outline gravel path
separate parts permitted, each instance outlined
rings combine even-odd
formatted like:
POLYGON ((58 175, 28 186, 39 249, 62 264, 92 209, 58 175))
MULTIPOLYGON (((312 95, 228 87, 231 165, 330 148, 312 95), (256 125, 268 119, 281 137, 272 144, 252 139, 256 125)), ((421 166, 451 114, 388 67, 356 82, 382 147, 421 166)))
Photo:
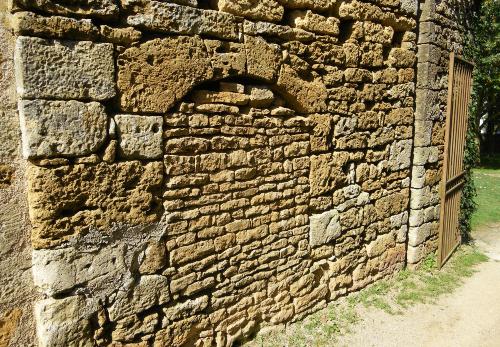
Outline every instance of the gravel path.
POLYGON ((407 347, 411 346, 468 347, 500 347, 500 225, 495 225, 478 231, 475 235, 478 246, 489 256, 490 260, 477 266, 478 272, 466 280, 463 286, 450 295, 442 297, 434 304, 420 304, 406 310, 403 315, 391 315, 377 309, 367 309, 362 312, 360 323, 350 330, 356 333, 339 338, 338 346, 385 346, 402 346, 407 347))

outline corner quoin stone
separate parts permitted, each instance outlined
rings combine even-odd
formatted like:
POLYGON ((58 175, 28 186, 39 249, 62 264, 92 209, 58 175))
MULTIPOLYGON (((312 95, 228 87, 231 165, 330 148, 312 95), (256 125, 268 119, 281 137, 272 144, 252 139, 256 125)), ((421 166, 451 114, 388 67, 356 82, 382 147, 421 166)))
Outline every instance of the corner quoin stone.
POLYGON ((15 53, 16 75, 18 95, 22 98, 32 99, 37 98, 64 99, 91 100, 106 100, 115 96, 114 75, 113 45, 106 43, 95 43, 88 41, 69 41, 47 40, 39 38, 26 37, 20 36, 17 40, 15 53))
POLYGON ((19 105, 19 112, 21 125, 23 145, 23 155, 27 158, 42 158, 68 156, 81 156, 93 153, 104 143, 107 135, 107 117, 104 106, 96 102, 85 103, 74 101, 20 100, 19 105))

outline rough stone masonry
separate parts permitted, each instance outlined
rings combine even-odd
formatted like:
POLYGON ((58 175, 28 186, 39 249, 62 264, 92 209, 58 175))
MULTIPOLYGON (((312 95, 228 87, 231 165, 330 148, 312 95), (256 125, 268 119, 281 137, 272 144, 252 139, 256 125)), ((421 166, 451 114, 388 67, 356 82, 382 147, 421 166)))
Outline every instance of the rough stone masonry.
POLYGON ((230 346, 248 340, 262 326, 292 322, 322 308, 335 299, 420 261, 436 248, 448 57, 449 50, 461 53, 464 29, 458 19, 467 9, 465 1, 370 0, 170 0, 11 0, 0 8, 1 118, 6 130, 1 138, 8 150, 0 152, 0 239, 9 241, 0 247, 0 290, 0 346, 230 346))

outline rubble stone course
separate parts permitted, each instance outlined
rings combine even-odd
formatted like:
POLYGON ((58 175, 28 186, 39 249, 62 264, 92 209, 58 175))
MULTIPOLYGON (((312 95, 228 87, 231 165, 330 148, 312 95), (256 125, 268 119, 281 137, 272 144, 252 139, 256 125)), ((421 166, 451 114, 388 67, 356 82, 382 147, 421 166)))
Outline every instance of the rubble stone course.
MULTIPOLYGON (((16 82, 24 155, 29 161, 26 171, 32 247, 33 279, 41 298, 34 305, 39 346, 229 346, 243 342, 263 326, 292 322, 326 306, 329 302, 403 269, 407 261, 415 264, 434 247, 443 139, 442 114, 446 75, 438 68, 446 59, 443 49, 430 38, 441 19, 422 19, 416 0, 271 0, 203 1, 105 0, 12 0, 10 23, 16 38, 16 82)), ((440 6, 435 15, 446 16, 440 6)))

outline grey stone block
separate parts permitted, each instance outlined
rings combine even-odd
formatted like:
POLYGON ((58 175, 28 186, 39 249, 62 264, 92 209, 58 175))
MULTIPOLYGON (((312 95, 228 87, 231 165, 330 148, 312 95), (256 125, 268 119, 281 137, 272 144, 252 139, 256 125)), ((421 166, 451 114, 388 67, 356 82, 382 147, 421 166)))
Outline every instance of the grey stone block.
POLYGON ((19 104, 19 112, 21 125, 23 145, 23 155, 27 158, 36 158, 81 156, 90 154, 98 150, 105 140, 107 135, 107 116, 104 108, 100 103, 94 102, 86 103, 74 101, 22 100, 19 104))
POLYGON ((309 239, 311 247, 320 246, 326 244, 338 238, 341 234, 341 229, 339 213, 336 209, 331 211, 328 211, 318 215, 314 215, 310 217, 310 235, 309 239))
POLYGON ((74 42, 70 41, 47 40, 38 38, 26 37, 18 37, 16 44, 15 55, 17 90, 20 97, 29 99, 40 98, 90 100, 105 100, 111 98, 115 95, 114 73, 113 45, 106 43, 95 43, 87 41, 74 42))
POLYGON ((119 152, 121 156, 127 159, 154 159, 161 158, 163 154, 162 147, 162 136, 163 116, 157 116, 123 115, 118 115, 114 117, 116 124, 117 135, 119 143, 119 152))

